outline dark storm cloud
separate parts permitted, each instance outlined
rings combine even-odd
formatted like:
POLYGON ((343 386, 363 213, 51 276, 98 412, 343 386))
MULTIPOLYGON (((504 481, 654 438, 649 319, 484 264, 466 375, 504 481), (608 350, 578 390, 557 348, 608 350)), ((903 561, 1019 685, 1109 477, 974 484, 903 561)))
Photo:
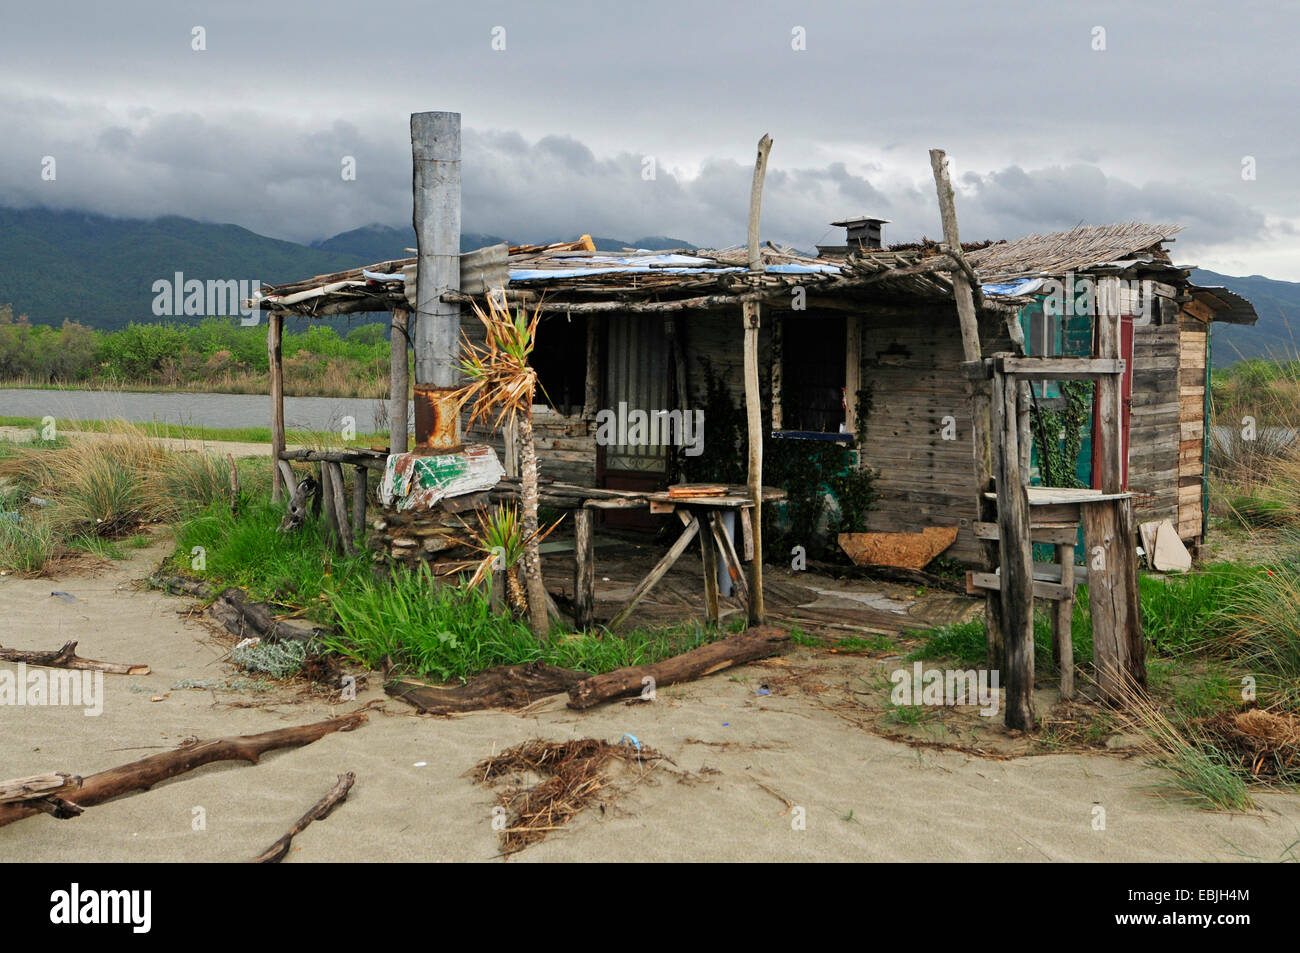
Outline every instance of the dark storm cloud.
POLYGON ((942 144, 953 156, 964 236, 998 238, 1092 222, 1141 218, 1186 223, 1179 250, 1244 242, 1294 251, 1300 188, 1287 171, 1300 162, 1300 145, 1289 121, 1300 79, 1294 48, 1298 28, 1266 3, 1241 3, 1229 10, 1193 1, 1164 9, 1110 1, 1060 7, 997 0, 932 9, 850 2, 710 4, 670 0, 649 4, 434 4, 367 12, 342 2, 169 3, 121 0, 111 5, 45 4, 14 8, 0 37, 0 128, 16 131, 0 139, 0 201, 141 216, 176 214, 242 225, 273 236, 309 240, 372 222, 402 224, 410 219, 409 111, 451 107, 464 112, 464 228, 522 239, 586 232, 626 238, 659 233, 715 246, 742 240, 754 140, 766 130, 776 139, 764 205, 764 236, 806 247, 834 236, 829 220, 863 212, 890 218, 889 239, 904 240, 939 233, 926 148, 942 144), (59 162, 56 182, 41 181, 40 162, 48 154, 59 162), (1258 180, 1242 181, 1239 162, 1257 156, 1258 180), (206 50, 191 48, 194 26, 206 30, 206 50), (339 176, 348 156, 357 162, 355 182, 339 176), (497 26, 505 28, 506 49, 490 46, 497 26), (1096 28, 1105 29, 1106 49, 1094 49, 1096 28), (791 44, 796 29, 808 38, 805 50, 791 44))

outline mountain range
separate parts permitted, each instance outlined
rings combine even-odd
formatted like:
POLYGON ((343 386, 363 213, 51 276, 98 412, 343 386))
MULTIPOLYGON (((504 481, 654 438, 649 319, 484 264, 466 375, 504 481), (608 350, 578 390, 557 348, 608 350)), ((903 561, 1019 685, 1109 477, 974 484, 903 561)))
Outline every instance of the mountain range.
MULTIPOLYGON (((153 321, 154 281, 173 281, 178 271, 187 279, 257 280, 269 285, 411 255, 415 242, 414 229, 372 224, 306 244, 268 238, 239 226, 212 224, 172 215, 150 220, 116 218, 83 212, 0 207, 0 304, 12 304, 15 314, 26 314, 35 323, 57 324, 67 317, 95 328, 114 329, 133 321, 153 321)), ((1195 284, 1223 286, 1251 300, 1260 315, 1256 327, 1216 324, 1213 337, 1213 363, 1220 368, 1243 358, 1300 355, 1300 284, 1254 275, 1239 278, 1196 268, 1191 275, 1195 284)), ((592 236, 598 250, 619 251, 625 248, 694 248, 693 242, 664 236, 648 236, 630 240, 592 236)), ((508 240, 504 236, 462 233, 462 251, 508 240)), ((547 241, 572 240, 576 235, 557 235, 547 241)))

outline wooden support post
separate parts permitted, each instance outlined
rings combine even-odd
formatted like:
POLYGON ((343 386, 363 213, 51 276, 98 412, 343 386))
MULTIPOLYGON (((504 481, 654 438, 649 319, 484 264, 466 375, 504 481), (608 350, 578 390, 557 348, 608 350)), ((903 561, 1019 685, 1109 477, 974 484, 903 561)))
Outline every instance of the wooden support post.
MULTIPOLYGON (((1135 547, 1135 526, 1130 498, 1085 505, 1085 539, 1089 569, 1090 602, 1094 633, 1095 667, 1103 699, 1118 702, 1126 685, 1146 686, 1145 651, 1138 588, 1138 571, 1135 547)), ((1097 434, 1100 464, 1099 485, 1104 494, 1123 491, 1123 461, 1127 441, 1123 432, 1122 395, 1122 376, 1115 374, 1099 377, 1097 384, 1097 434)), ((1109 277, 1098 280, 1096 288, 1096 329, 1095 358, 1119 360, 1121 345, 1121 318, 1119 279, 1109 277)))
POLYGON ((1005 656, 1004 681, 1006 690, 1005 723, 1010 728, 1028 731, 1036 726, 1032 699, 1034 672, 1032 547, 1030 538, 1028 494, 1019 467, 1018 387, 1015 379, 995 371, 992 381, 992 403, 995 446, 1000 568, 1001 628, 1005 656))
MULTIPOLYGON (((984 497, 992 482, 994 467, 991 436, 991 402, 999 398, 990 396, 990 383, 986 380, 968 382, 972 414, 972 433, 976 487, 976 518, 987 522, 993 519, 993 506, 984 497)), ((954 262, 962 259, 962 251, 953 193, 945 151, 933 148, 929 153, 935 181, 945 243, 954 262)), ((976 362, 982 358, 977 314, 974 305, 974 294, 964 269, 954 269, 951 274, 965 362, 976 362)), ((985 609, 987 664, 992 669, 1002 668, 1004 649, 1002 644, 1001 601, 996 593, 987 593, 985 609)), ((995 566, 998 558, 998 544, 985 540, 981 546, 981 568, 990 572, 995 566)))
POLYGON ((699 521, 692 515, 684 531, 647 576, 639 583, 626 605, 609 624, 609 628, 613 630, 626 619, 636 605, 662 577, 680 557, 694 537, 699 533, 700 527, 699 521))
POLYGON ((365 538, 368 486, 368 474, 366 468, 356 465, 353 469, 353 493, 352 526, 353 533, 365 538))
POLYGON ((1061 571, 1061 585, 1068 595, 1054 602, 1052 618, 1053 654, 1059 673, 1061 700, 1071 700, 1074 696, 1074 666, 1072 636, 1072 619, 1074 603, 1074 543, 1056 544, 1056 552, 1061 571))
POLYGON ((575 539, 574 623, 578 630, 590 628, 594 623, 594 561, 593 546, 594 540, 592 511, 583 506, 573 511, 575 539))
POLYGON ((410 312, 404 309, 395 309, 392 313, 390 349, 390 405, 389 409, 390 443, 390 453, 405 453, 408 448, 409 388, 409 374, 407 354, 407 343, 410 312))
MULTIPOLYGON (((754 542, 754 556, 749 565, 748 621, 751 626, 764 624, 765 618, 762 572, 762 468, 763 434, 759 385, 758 336, 760 324, 760 310, 757 301, 747 301, 743 304, 744 342, 744 376, 746 404, 748 454, 748 492, 753 502, 752 527, 754 542)), ((759 141, 752 185, 748 221, 748 262, 751 273, 763 273, 763 267, 759 245, 762 192, 768 156, 772 145, 772 139, 766 133, 759 141)))
POLYGON ((272 311, 268 316, 268 331, 267 340, 271 413, 271 447, 273 478, 272 491, 272 502, 279 502, 289 490, 284 485, 284 479, 279 469, 280 454, 285 448, 284 400, 282 354, 282 334, 284 319, 283 313, 272 311))

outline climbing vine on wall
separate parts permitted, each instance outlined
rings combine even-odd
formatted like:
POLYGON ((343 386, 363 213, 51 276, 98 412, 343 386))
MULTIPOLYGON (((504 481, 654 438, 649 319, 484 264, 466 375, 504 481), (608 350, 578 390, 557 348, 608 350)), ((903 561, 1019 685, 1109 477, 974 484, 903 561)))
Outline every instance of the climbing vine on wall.
POLYGON ((1076 475, 1076 463, 1089 422, 1093 399, 1093 381, 1059 381, 1061 397, 1054 407, 1042 407, 1036 399, 1033 405, 1033 443, 1037 453, 1042 484, 1046 486, 1069 488, 1080 488, 1086 486, 1076 475))

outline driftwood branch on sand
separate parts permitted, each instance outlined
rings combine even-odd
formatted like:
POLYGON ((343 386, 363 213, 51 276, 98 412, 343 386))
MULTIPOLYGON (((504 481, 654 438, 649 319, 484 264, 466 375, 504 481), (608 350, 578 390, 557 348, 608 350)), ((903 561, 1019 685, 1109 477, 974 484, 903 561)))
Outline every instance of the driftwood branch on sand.
POLYGON ((0 661, 18 662, 34 665, 70 669, 98 671, 113 674, 136 675, 148 675, 151 668, 147 665, 135 665, 100 661, 78 657, 75 653, 78 641, 69 641, 57 650, 19 650, 0 647, 0 661))
POLYGON ((288 832, 250 862, 255 863, 278 863, 286 856, 295 835, 302 832, 312 821, 326 818, 337 806, 345 800, 355 781, 355 774, 351 772, 338 775, 338 781, 331 790, 306 813, 294 823, 288 832))
MULTIPOLYGON (((80 807, 92 806, 131 792, 147 789, 167 779, 216 761, 241 760, 256 764, 262 754, 277 749, 303 746, 333 732, 352 730, 367 720, 364 712, 358 711, 343 716, 312 724, 274 730, 257 734, 208 740, 194 740, 171 751, 158 754, 86 777, 79 789, 70 793, 66 800, 80 807)), ((0 805, 0 827, 40 812, 41 808, 21 802, 0 805)))
POLYGON ((82 778, 65 772, 55 772, 47 774, 0 781, 0 804, 22 803, 60 819, 74 817, 83 812, 81 808, 65 800, 60 795, 76 790, 82 785, 82 778))
POLYGON ((555 667, 539 662, 517 665, 491 667, 461 685, 441 687, 410 679, 398 679, 385 686, 386 694, 415 706, 422 713, 447 714, 492 708, 519 709, 547 696, 567 692, 589 677, 590 673, 555 667))
POLYGON ((658 687, 696 679, 730 667, 780 653, 789 645, 789 633, 775 626, 765 625, 751 628, 718 641, 656 663, 622 668, 586 679, 570 689, 568 707, 576 709, 586 709, 613 699, 640 694, 647 685, 658 687))

